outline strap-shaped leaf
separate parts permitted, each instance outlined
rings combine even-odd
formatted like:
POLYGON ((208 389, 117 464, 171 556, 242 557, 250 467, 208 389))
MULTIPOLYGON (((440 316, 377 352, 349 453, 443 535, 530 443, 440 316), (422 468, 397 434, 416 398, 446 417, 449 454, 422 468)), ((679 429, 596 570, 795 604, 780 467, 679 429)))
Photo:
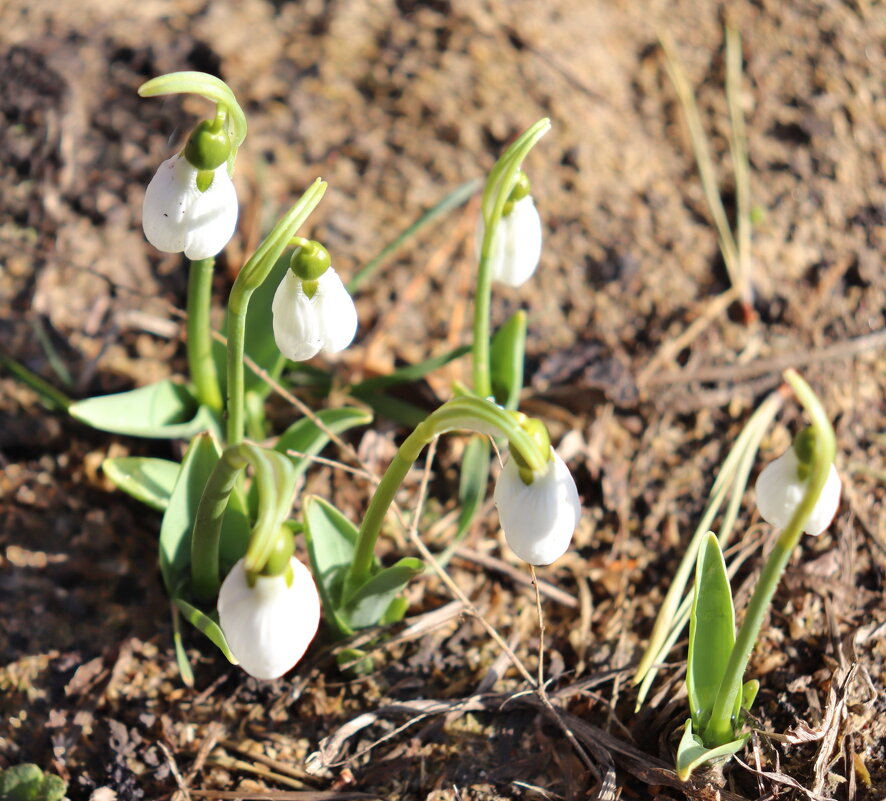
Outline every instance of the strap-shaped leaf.
POLYGON ((348 636, 354 632, 339 612, 339 603, 345 574, 352 560, 358 532, 356 528, 346 517, 327 501, 316 496, 307 496, 303 503, 304 532, 313 574, 321 597, 324 616, 340 636, 348 636))
POLYGON ((231 651, 221 628, 215 620, 208 615, 181 598, 175 598, 174 602, 185 618, 196 628, 209 638, 222 652, 231 664, 237 665, 238 661, 231 651))
POLYGON ((107 477, 121 490, 150 507, 162 512, 167 508, 180 468, 180 464, 171 460, 149 457, 119 457, 105 459, 102 463, 102 469, 107 477))
POLYGON ((516 409, 519 404, 520 393, 523 387, 525 348, 527 325, 527 317, 525 311, 518 309, 496 333, 492 339, 490 355, 491 383, 496 402, 508 409, 516 409))
POLYGON ((391 604, 412 578, 424 571, 424 563, 419 559, 405 556, 392 566, 381 569, 356 591, 343 610, 343 615, 352 629, 358 629, 376 625, 383 620, 391 604))
MULTIPOLYGON (((323 430, 310 418, 302 418, 291 425, 281 436, 275 446, 276 450, 282 453, 293 451, 304 454, 308 457, 318 455, 329 441, 329 434, 323 430)), ((338 434, 354 427, 369 424, 372 420, 372 414, 365 410, 349 407, 336 409, 326 409, 317 413, 317 417, 330 432, 338 434)), ((302 473, 310 466, 310 459, 291 456, 295 466, 296 476, 302 473)))
POLYGON ((219 458, 219 452, 211 434, 203 433, 194 438, 185 454, 178 477, 162 520, 159 545, 159 562, 165 585, 171 597, 175 594, 174 590, 187 579, 190 560, 190 538, 198 505, 207 480, 219 458))
POLYGON ((693 734, 691 718, 685 724, 684 732, 677 750, 676 771, 679 778, 683 781, 687 781, 694 770, 704 763, 726 758, 736 753, 743 748, 750 736, 750 732, 734 740, 714 748, 707 748, 699 737, 693 734))
POLYGON ((476 435, 471 437, 466 446, 461 463, 459 494, 460 513, 456 533, 452 543, 446 549, 447 556, 461 540, 467 532, 481 503, 485 498, 488 484, 490 457, 490 447, 489 438, 484 435, 476 435))
POLYGON ((710 716, 735 640, 734 610, 726 567, 717 537, 710 531, 702 541, 696 565, 695 588, 690 618, 689 649, 686 681, 692 717, 698 731, 703 730, 710 716))
POLYGON ((91 398, 72 404, 69 408, 70 415, 93 428, 112 433, 144 437, 169 439, 188 438, 204 430, 217 428, 217 423, 209 410, 204 407, 198 409, 196 401, 187 387, 165 380, 135 390, 91 398))

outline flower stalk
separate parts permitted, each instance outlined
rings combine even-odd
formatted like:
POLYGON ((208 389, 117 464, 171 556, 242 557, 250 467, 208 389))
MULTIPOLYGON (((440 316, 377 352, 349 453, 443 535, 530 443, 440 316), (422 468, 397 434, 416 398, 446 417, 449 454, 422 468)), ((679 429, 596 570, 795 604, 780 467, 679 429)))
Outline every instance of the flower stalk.
POLYGON ((551 127, 550 119, 543 118, 528 129, 507 149, 491 170, 482 196, 482 209, 484 228, 475 296, 473 330, 473 388, 478 395, 485 398, 492 395, 490 356, 490 315, 492 279, 491 260, 499 227, 505 206, 518 180, 520 167, 530 150, 551 127))
POLYGON ((470 430, 508 439, 511 449, 532 472, 545 473, 550 455, 521 424, 526 417, 509 412, 486 400, 474 397, 461 397, 448 402, 429 415, 404 441, 383 476, 371 500, 359 530, 355 552, 343 585, 342 605, 346 604, 350 598, 370 577, 376 543, 387 511, 404 479, 424 448, 439 435, 455 430, 470 430))
POLYGON ((747 609, 728 661, 709 720, 702 737, 707 745, 717 745, 733 739, 733 713, 745 670, 768 608, 781 576, 826 483, 834 458, 836 447, 833 429, 821 404, 808 384, 793 370, 789 370, 783 375, 811 419, 815 447, 809 482, 804 496, 791 518, 789 523, 780 534, 764 567, 747 609))
POLYGON ((279 222, 244 266, 236 278, 230 294, 227 339, 227 440, 230 445, 243 441, 245 412, 245 386, 243 358, 244 354, 246 317, 251 296, 266 278, 298 230, 323 197, 327 184, 318 178, 279 222))
POLYGON ((212 353, 211 323, 210 314, 214 258, 210 258, 192 261, 190 266, 187 301, 187 355, 190 375, 194 385, 198 401, 218 414, 222 411, 223 402, 219 382, 212 353))

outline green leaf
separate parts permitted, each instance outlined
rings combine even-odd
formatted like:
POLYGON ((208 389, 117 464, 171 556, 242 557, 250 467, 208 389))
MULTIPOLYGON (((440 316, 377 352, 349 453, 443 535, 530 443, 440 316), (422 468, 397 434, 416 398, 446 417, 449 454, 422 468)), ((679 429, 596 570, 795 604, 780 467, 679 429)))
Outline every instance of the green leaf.
POLYGON ((355 526, 330 503, 316 496, 307 496, 303 503, 304 532, 313 573, 321 597, 324 615, 339 636, 347 636, 353 633, 352 629, 339 613, 339 605, 344 577, 352 560, 358 532, 355 526))
POLYGON ((691 719, 686 722, 683 735, 677 750, 676 771, 679 778, 683 781, 687 781, 694 770, 702 764, 720 759, 724 759, 736 753, 744 747, 751 734, 746 734, 730 742, 714 748, 707 748, 699 737, 693 734, 691 719))
POLYGON ((495 401, 507 409, 517 409, 524 380, 524 367, 527 320, 526 311, 518 310, 494 335, 490 349, 491 380, 495 401))
POLYGON ((171 613, 173 629, 173 638, 177 665, 183 682, 188 687, 194 687, 194 675, 192 667, 184 646, 180 622, 181 618, 181 614, 176 604, 171 604, 171 613))
POLYGON ((190 561, 190 540, 198 504, 208 478, 219 458, 218 449, 210 434, 204 432, 193 439, 184 457, 178 477, 162 520, 159 544, 159 558, 161 571, 168 594, 173 597, 175 588, 187 580, 190 561))
POLYGON ((220 572, 225 576, 229 569, 241 558, 246 554, 251 534, 250 516, 247 510, 247 502, 239 488, 236 485, 230 496, 223 517, 219 545, 220 572))
POLYGON ((744 683, 740 697, 741 699, 740 708, 746 710, 750 710, 755 700, 759 690, 760 682, 755 678, 744 683))
POLYGON ((701 731, 707 725, 735 640, 734 612, 728 576, 719 543, 715 535, 709 532, 702 541, 697 558, 694 597, 690 616, 688 664, 686 681, 691 713, 697 729, 701 731))
POLYGON ((392 566, 381 569, 359 588, 347 602, 342 612, 350 627, 356 629, 376 625, 383 619, 391 604, 412 578, 424 571, 424 563, 419 559, 405 556, 392 566))
POLYGON ((210 411, 203 406, 198 409, 196 401, 187 387, 166 380, 126 392, 96 397, 71 404, 68 410, 72 417, 96 429, 112 433, 150 438, 162 438, 169 439, 188 438, 207 429, 217 430, 217 422, 210 411))
POLYGON ((366 280, 372 276, 386 257, 390 255, 436 217, 462 205, 476 192, 480 185, 479 180, 475 179, 461 185, 447 195, 382 249, 378 255, 368 261, 362 269, 352 277, 347 286, 348 292, 353 293, 366 280))
POLYGON ((416 381, 424 377, 431 372, 470 352, 470 346, 461 346, 442 354, 434 356, 416 364, 409 364, 401 367, 386 375, 372 377, 350 387, 349 392, 356 397, 361 397, 366 394, 373 393, 396 386, 416 381))
POLYGON ((119 457, 105 459, 102 463, 102 469, 107 477, 121 490, 150 507, 162 512, 167 508, 180 468, 179 464, 170 460, 148 457, 119 457))
POLYGON ((238 661, 231 651, 221 628, 216 621, 208 615, 181 598, 175 598, 174 602, 185 618, 196 628, 204 634, 219 648, 230 663, 236 665, 238 661))
MULTIPOLYGON (((329 441, 329 435, 310 418, 302 418, 291 425, 281 436, 274 448, 283 454, 290 450, 305 454, 309 457, 319 454, 329 441)), ((351 407, 318 411, 317 416, 326 428, 334 434, 339 434, 353 427, 369 424, 372 420, 372 414, 365 410, 351 407)), ((290 456, 295 465, 296 475, 302 474, 310 464, 310 458, 290 456)))
POLYGON ((414 428, 425 420, 428 414, 427 410, 409 402, 381 393, 368 393, 357 396, 381 416, 410 428, 414 428))
POLYGON ((67 788, 67 783, 57 775, 45 773, 34 763, 24 763, 0 771, 0 801, 60 801, 65 795, 67 788))

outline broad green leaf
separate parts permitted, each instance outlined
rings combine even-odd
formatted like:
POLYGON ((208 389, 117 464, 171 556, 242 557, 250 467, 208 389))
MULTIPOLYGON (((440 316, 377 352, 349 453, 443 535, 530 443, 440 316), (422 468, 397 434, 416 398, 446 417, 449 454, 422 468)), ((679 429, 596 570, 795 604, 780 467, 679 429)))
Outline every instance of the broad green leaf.
POLYGON ((223 575, 241 558, 245 555, 251 534, 250 517, 247 510, 247 503, 239 487, 236 486, 230 496, 223 516, 219 547, 220 569, 223 575))
POLYGON ((67 783, 59 776, 43 772, 38 765, 31 763, 23 763, 0 771, 0 801, 60 801, 65 795, 67 788, 67 783))
POLYGON ((380 624, 392 602, 412 579, 424 570, 424 564, 421 560, 405 556, 392 566, 381 569, 359 588, 347 602, 342 613, 352 629, 357 629, 380 624))
POLYGON ((736 753, 744 747, 751 734, 746 734, 730 742, 714 748, 707 748, 699 737, 693 734, 691 719, 686 722, 683 735, 677 750, 676 771, 679 778, 683 781, 687 781, 694 770, 704 763, 726 758, 736 753))
MULTIPOLYGON (((310 418, 302 418, 291 425, 281 436, 275 446, 276 450, 282 453, 292 450, 310 456, 318 455, 329 441, 329 435, 324 431, 310 418)), ((333 434, 339 434, 353 427, 370 424, 372 417, 371 413, 362 409, 344 407, 337 409, 327 409, 316 413, 319 419, 333 434)), ((290 456, 295 465, 296 475, 303 473, 310 466, 310 458, 290 456)))
POLYGON ((95 397, 71 404, 68 410, 72 417, 96 429, 112 433, 150 438, 162 438, 169 439, 188 438, 207 429, 217 430, 217 422, 209 410, 204 407, 198 409, 196 401, 187 387, 165 380, 127 392, 95 397))
POLYGON ((379 622, 383 625, 399 622, 405 615, 409 607, 409 602, 404 596, 398 596, 393 599, 379 622))
POLYGON ((167 508, 180 468, 179 464, 170 460, 150 457, 119 457, 105 459, 102 463, 102 468, 105 474, 117 487, 137 500, 156 510, 163 511, 167 508))
POLYGON ((333 506, 323 499, 316 496, 307 496, 303 503, 304 532, 313 573, 321 597, 324 616, 341 637, 353 633, 351 628, 339 613, 339 604, 344 576, 352 560, 358 532, 352 523, 333 506))
POLYGON ((490 349, 491 381, 496 402, 508 409, 517 409, 523 384, 527 318, 525 310, 518 310, 494 335, 490 349))
POLYGON ((699 731, 707 725, 735 640, 734 612, 729 581, 722 553, 716 536, 710 531, 702 541, 697 560, 694 596, 690 617, 688 662, 686 683, 692 717, 699 731))
POLYGON ((174 602, 185 618, 196 628, 204 634, 219 648, 230 663, 235 665, 239 662, 232 653, 221 628, 216 621, 208 615, 181 598, 175 598, 174 602))
POLYGON ((187 572, 190 561, 190 539, 197 508, 207 480, 220 456, 211 434, 205 433, 196 436, 192 441, 184 457, 178 477, 162 521, 159 544, 159 558, 161 571, 168 593, 173 597, 175 588, 187 579, 187 572))

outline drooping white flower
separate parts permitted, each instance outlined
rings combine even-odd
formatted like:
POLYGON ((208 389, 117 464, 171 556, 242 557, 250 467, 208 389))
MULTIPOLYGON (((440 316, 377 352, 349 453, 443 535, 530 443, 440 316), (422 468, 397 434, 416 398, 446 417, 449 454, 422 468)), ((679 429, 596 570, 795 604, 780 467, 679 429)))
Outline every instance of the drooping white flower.
MULTIPOLYGON (((493 280, 514 287, 519 287, 533 275, 539 262, 542 245, 542 229, 541 220, 531 195, 527 195, 513 203, 513 207, 508 214, 503 215, 498 224, 497 233, 489 259, 489 267, 493 280)), ((478 240, 482 243, 484 224, 481 216, 478 240)))
POLYGON ((562 458, 551 447, 551 456, 544 474, 534 476, 533 484, 525 485, 513 456, 509 454, 496 483, 494 498, 508 545, 522 560, 534 565, 547 565, 559 558, 568 548, 580 516, 581 507, 574 479, 562 458))
POLYGON ((180 153, 163 162, 147 187, 143 207, 143 230, 148 241, 159 250, 172 253, 183 252, 188 259, 197 260, 212 257, 221 251, 233 235, 238 215, 238 203, 235 189, 225 163, 214 170, 212 184, 202 193, 197 186, 197 169, 180 153))
POLYGON ((242 668, 251 675, 260 679, 274 679, 284 674, 300 660, 317 632, 320 619, 320 599, 311 573, 297 558, 291 557, 292 582, 288 584, 285 575, 256 577, 254 585, 250 587, 242 558, 237 562, 223 582, 219 594, 217 606, 220 624, 231 650, 242 668))
POLYGON ((343 350, 353 341, 358 324, 357 313, 353 300, 335 270, 330 267, 315 281, 314 294, 309 297, 303 286, 305 282, 288 269, 275 294, 272 306, 274 336, 279 349, 288 358, 294 361, 302 361, 312 357, 322 350, 328 353, 333 353, 343 350))
MULTIPOLYGON (((801 462, 792 446, 781 456, 766 466, 758 477, 755 487, 757 507, 764 520, 779 529, 786 527, 805 494, 808 484, 808 477, 801 479, 798 470, 801 462)), ((805 533, 816 536, 822 533, 832 522, 839 504, 842 484, 836 469, 832 464, 825 484, 817 502, 804 528, 805 533)))

